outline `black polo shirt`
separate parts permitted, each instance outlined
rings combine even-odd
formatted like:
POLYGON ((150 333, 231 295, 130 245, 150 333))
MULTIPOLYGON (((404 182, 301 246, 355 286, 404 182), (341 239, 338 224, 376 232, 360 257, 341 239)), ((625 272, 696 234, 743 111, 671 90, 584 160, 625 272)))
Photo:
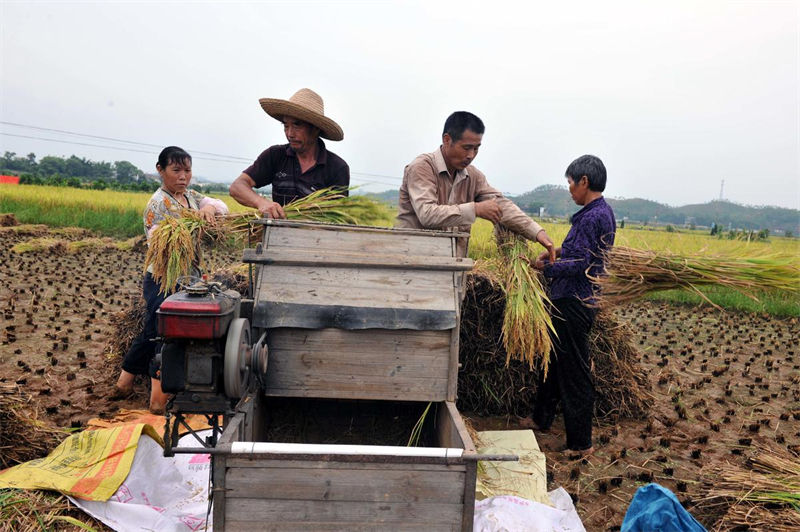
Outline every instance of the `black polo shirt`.
POLYGON ((272 184, 272 200, 284 206, 294 199, 307 196, 317 190, 328 187, 339 187, 346 196, 350 180, 349 166, 342 158, 327 150, 323 141, 318 139, 317 162, 305 172, 301 172, 299 161, 295 152, 288 144, 272 146, 260 154, 254 163, 243 171, 255 181, 256 188, 272 184))

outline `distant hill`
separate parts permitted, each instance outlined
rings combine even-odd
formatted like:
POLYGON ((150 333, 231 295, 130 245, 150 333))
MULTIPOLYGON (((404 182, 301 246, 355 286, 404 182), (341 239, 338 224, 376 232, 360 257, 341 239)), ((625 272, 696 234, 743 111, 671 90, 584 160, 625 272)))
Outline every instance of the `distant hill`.
MULTIPOLYGON (((391 206, 396 208, 398 204, 398 200, 399 190, 387 190, 387 191, 376 193, 364 193, 365 196, 381 201, 390 205, 391 206)), ((356 191, 356 194, 360 194, 360 192, 356 191)))
MULTIPOLYGON (((686 223, 709 227, 714 223, 723 228, 750 230, 768 229, 772 232, 781 234, 788 231, 795 235, 800 235, 800 210, 768 206, 764 207, 745 206, 726 201, 714 201, 707 203, 675 207, 640 198, 627 199, 617 198, 606 198, 614 210, 618 220, 626 218, 631 222, 682 225, 686 223)), ((545 209, 546 216, 561 218, 567 218, 579 209, 572 200, 566 187, 558 185, 542 185, 533 190, 517 196, 508 197, 529 214, 538 215, 541 207, 545 209)), ((368 195, 396 206, 398 194, 397 189, 368 195)))

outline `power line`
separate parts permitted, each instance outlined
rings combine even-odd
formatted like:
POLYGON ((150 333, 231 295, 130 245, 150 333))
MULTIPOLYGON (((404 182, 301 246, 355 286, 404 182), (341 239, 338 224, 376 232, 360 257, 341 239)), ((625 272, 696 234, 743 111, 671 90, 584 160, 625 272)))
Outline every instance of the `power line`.
MULTIPOLYGON (((3 121, 0 121, 1 124, 38 130, 43 131, 47 131, 82 137, 104 140, 142 146, 151 147, 161 150, 164 146, 160 145, 140 142, 88 134, 59 129, 49 128, 3 121)), ((193 153, 197 153, 217 157, 221 157, 229 159, 234 159, 247 162, 252 160, 247 158, 194 150, 187 150, 193 153)))
MULTIPOLYGON (((154 154, 158 153, 151 150, 139 150, 128 147, 121 147, 104 145, 63 140, 24 135, 15 134, 4 132, 0 132, 0 135, 23 138, 59 143, 95 147, 131 152, 154 154)), ((234 164, 239 164, 238 162, 230 160, 212 158, 208 157, 197 157, 193 156, 194 159, 208 160, 234 164)))
POLYGON ((373 177, 386 178, 399 181, 402 181, 402 177, 393 176, 387 175, 358 172, 351 171, 351 174, 363 175, 364 176, 373 177))
MULTIPOLYGON (((164 147, 161 145, 88 134, 71 131, 5 121, 0 121, 0 124, 43 131, 47 131, 93 139, 97 139, 123 143, 139 146, 154 148, 159 151, 164 147)), ((37 136, 0 132, 0 135, 66 144, 94 147, 139 153, 156 154, 157 151, 82 142, 71 140, 54 139, 37 136)), ((188 149, 195 159, 227 163, 250 162, 253 159, 188 149), (202 154, 198 157, 194 154, 202 154)), ((351 176, 364 176, 370 178, 379 178, 392 180, 395 182, 388 182, 376 179, 350 178, 362 184, 378 184, 395 187, 402 181, 402 177, 380 174, 351 171, 351 176)))

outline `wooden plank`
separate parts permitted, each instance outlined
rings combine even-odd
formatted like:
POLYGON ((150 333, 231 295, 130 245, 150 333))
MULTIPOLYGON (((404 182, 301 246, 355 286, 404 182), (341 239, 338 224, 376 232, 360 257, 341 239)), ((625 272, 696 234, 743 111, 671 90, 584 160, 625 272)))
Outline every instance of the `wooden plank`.
POLYGON ((464 444, 460 436, 457 428, 452 418, 452 414, 444 404, 439 404, 437 407, 437 421, 436 425, 437 429, 437 444, 442 447, 446 447, 463 448, 464 444))
POLYGON ((242 262, 249 263, 258 263, 268 266, 290 266, 299 267, 304 266, 346 268, 385 269, 395 270, 402 269, 433 271, 469 271, 474 267, 473 259, 460 257, 412 255, 399 253, 387 254, 365 253, 344 253, 334 250, 283 248, 273 248, 268 250, 244 249, 242 262))
POLYGON ((304 469, 283 467, 270 469, 248 468, 235 468, 228 471, 225 480, 226 498, 260 498, 274 500, 316 500, 333 501, 459 503, 463 496, 464 472, 343 469, 304 469))
POLYGON ((386 383, 380 378, 370 379, 362 378, 347 383, 344 379, 322 378, 310 383, 304 383, 300 381, 286 382, 285 378, 278 382, 268 382, 265 391, 265 395, 277 397, 306 397, 310 398, 392 400, 432 401, 437 402, 445 400, 446 379, 437 380, 431 379, 424 383, 416 384, 410 381, 386 383))
POLYGON ((227 455, 211 455, 211 462, 212 466, 211 471, 211 477, 212 484, 210 497, 213 499, 213 512, 212 516, 214 525, 217 530, 225 530, 226 508, 225 480, 227 468, 227 455))
POLYGON ((237 413, 224 429, 218 440, 218 445, 230 444, 236 441, 240 441, 240 432, 241 428, 244 423, 245 415, 244 413, 237 413))
POLYGON ((330 250, 345 252, 360 252, 376 254, 401 254, 435 256, 452 256, 451 236, 444 236, 410 234, 397 231, 364 232, 358 231, 349 231, 345 228, 337 228, 333 230, 320 229, 313 227, 282 227, 274 226, 270 235, 269 245, 271 249, 280 248, 330 250))
POLYGON ((391 307, 442 310, 455 310, 451 272, 425 272, 402 270, 376 270, 279 266, 264 266, 255 300, 256 307, 261 301, 313 304, 321 305, 328 304, 359 307, 391 307))
POLYGON ((233 519, 255 523, 279 523, 287 521, 342 522, 367 522, 384 523, 393 528, 392 524, 409 522, 428 523, 435 526, 461 524, 463 512, 462 504, 427 503, 356 502, 302 500, 265 500, 257 498, 231 498, 226 501, 226 519, 233 519))
POLYGON ((274 371, 308 374, 322 372, 334 374, 365 375, 382 375, 386 377, 395 377, 403 374, 420 375, 430 378, 447 378, 449 363, 447 357, 427 354, 410 353, 406 354, 384 353, 377 351, 370 353, 355 353, 349 354, 343 351, 331 350, 327 352, 319 349, 300 347, 296 349, 274 348, 270 345, 268 372, 274 371))
POLYGON ((371 382, 375 377, 398 382, 409 379, 421 379, 441 381, 446 385, 447 381, 447 370, 446 363, 437 363, 436 359, 427 358, 422 360, 402 361, 386 361, 376 360, 369 363, 360 364, 356 361, 341 361, 329 358, 325 359, 323 354, 318 357, 305 356, 299 357, 273 358, 269 363, 267 383, 289 383, 296 379, 300 379, 299 383, 306 382, 312 382, 317 379, 322 380, 351 381, 364 379, 365 382, 371 382), (431 366, 425 364, 426 359, 432 362, 431 366), (270 372, 275 378, 269 378, 270 372))
POLYGON ((421 271, 413 269, 361 269, 357 267, 349 268, 341 268, 322 266, 297 266, 267 265, 263 268, 271 273, 263 281, 272 283, 276 279, 283 281, 290 280, 305 284, 316 285, 324 281, 339 285, 348 283, 352 286, 400 289, 411 285, 411 289, 424 290, 444 286, 450 293, 450 281, 454 272, 440 271, 421 271))
POLYGON ((444 473, 453 472, 465 472, 465 464, 451 464, 445 463, 443 458, 441 463, 408 463, 376 462, 347 462, 326 460, 322 459, 316 460, 275 460, 271 458, 267 459, 262 455, 232 455, 228 456, 227 466, 229 469, 238 468, 253 469, 260 468, 267 469, 282 468, 305 469, 327 469, 334 470, 338 469, 355 470, 388 471, 431 471, 444 473))
POLYGON ((460 317, 461 290, 460 289, 463 275, 454 272, 452 275, 452 281, 454 289, 453 294, 454 305, 456 310, 456 314, 455 327, 451 330, 449 350, 449 369, 448 376, 447 401, 455 402, 457 397, 458 374, 459 364, 460 317))
POLYGON ((459 445, 455 441, 457 447, 463 448, 466 453, 473 454, 476 452, 474 444, 470 436, 462 417, 457 409, 455 403, 447 401, 444 405, 450 419, 458 434, 459 445))
POLYGON ((473 528, 475 505, 475 493, 476 487, 477 465, 477 461, 473 461, 466 464, 466 473, 463 486, 464 490, 462 521, 461 532, 471 532, 473 528))
POLYGON ((448 331, 389 331, 381 330, 347 331, 336 329, 309 330, 301 329, 273 329, 269 335, 269 365, 266 377, 265 394, 277 396, 328 397, 441 401, 445 399, 449 368, 448 331))
MULTIPOLYGON (((344 531, 351 532, 387 532, 386 524, 357 522, 351 521, 345 522, 341 521, 336 523, 312 521, 271 523, 260 523, 256 526, 250 521, 238 521, 227 520, 225 530, 227 532, 252 532, 256 530, 268 532, 340 532, 344 531)), ((407 523, 392 523, 391 532, 454 532, 461 529, 455 524, 407 523)))
POLYGON ((449 331, 424 331, 408 330, 400 331, 376 329, 372 330, 358 330, 350 331, 330 328, 317 330, 286 328, 281 328, 268 331, 268 343, 270 351, 270 364, 272 356, 283 352, 296 354, 295 356, 316 351, 336 353, 343 357, 358 356, 362 354, 375 357, 380 354, 419 357, 428 356, 447 359, 449 355, 449 331))
POLYGON ((319 230, 341 231, 345 231, 361 233, 388 233, 429 236, 446 237, 469 237, 469 232, 460 232, 450 229, 420 229, 355 225, 349 224, 340 224, 332 223, 282 219, 264 219, 253 220, 254 223, 269 226, 290 227, 319 230))
MULTIPOLYGON (((473 443, 461 416, 453 402, 447 401, 439 409, 438 416, 439 442, 441 446, 450 447, 460 447, 465 449, 465 453, 476 453, 473 443)), ((464 502, 462 524, 462 532, 468 532, 472 530, 474 514, 475 492, 477 469, 477 462, 469 461, 464 464, 465 470, 465 475, 463 487, 463 498, 464 502)))

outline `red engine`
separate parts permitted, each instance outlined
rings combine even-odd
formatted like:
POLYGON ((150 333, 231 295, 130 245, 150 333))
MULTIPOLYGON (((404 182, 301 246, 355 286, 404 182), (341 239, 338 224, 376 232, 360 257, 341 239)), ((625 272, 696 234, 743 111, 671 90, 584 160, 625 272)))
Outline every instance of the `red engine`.
POLYGON ((157 312, 157 328, 159 336, 165 339, 195 339, 202 340, 219 339, 226 335, 229 325, 238 313, 240 297, 238 292, 230 290, 223 292, 214 293, 207 290, 194 292, 190 289, 178 292, 168 297, 161 305, 157 312))

